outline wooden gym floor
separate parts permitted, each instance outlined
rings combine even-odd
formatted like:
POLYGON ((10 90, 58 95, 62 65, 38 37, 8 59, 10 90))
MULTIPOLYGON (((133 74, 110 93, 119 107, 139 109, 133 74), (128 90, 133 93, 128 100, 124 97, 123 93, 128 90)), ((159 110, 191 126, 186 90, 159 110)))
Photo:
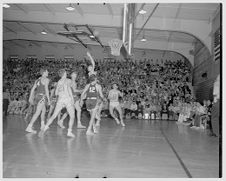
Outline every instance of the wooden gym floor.
MULTIPOLYGON (((175 121, 170 121, 156 120, 152 121, 148 120, 125 120, 126 128, 119 126, 110 118, 102 118, 99 134, 92 136, 85 136, 85 130, 74 128, 75 138, 66 138, 66 131, 56 126, 56 120, 42 139, 36 135, 24 132, 27 125, 22 116, 16 115, 9 115, 3 122, 3 178, 73 178, 77 177, 82 178, 103 178, 101 177, 113 178, 186 178, 190 177, 219 178, 219 145, 218 138, 208 136, 206 130, 194 130, 184 125, 177 125, 175 121)), ((88 117, 83 112, 82 121, 84 125, 88 125, 88 117)), ((40 120, 35 125, 35 129, 39 130, 40 120)), ((67 127, 67 120, 65 124, 67 127)))

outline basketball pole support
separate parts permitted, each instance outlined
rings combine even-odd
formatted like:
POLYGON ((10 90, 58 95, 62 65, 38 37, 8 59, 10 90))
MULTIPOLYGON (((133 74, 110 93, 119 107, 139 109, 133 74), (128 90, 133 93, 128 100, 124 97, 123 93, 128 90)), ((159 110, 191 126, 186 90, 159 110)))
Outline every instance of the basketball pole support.
POLYGON ((135 5, 134 3, 130 3, 130 4, 125 3, 124 5, 123 18, 123 35, 122 39, 124 47, 124 48, 126 51, 127 56, 125 57, 128 58, 132 53, 133 46, 133 42, 132 40, 134 36, 134 31, 133 33, 134 28, 135 10, 135 5), (128 46, 129 47, 125 46, 125 42, 126 44, 128 40, 128 46))

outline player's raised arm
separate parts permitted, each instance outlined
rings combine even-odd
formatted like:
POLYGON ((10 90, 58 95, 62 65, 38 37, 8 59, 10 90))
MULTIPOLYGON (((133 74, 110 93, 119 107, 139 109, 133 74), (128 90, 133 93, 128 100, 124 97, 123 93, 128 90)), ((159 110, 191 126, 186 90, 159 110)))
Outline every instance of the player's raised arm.
POLYGON ((87 52, 87 56, 88 56, 91 62, 93 68, 93 72, 95 68, 95 62, 93 58, 90 53, 91 52, 87 52))

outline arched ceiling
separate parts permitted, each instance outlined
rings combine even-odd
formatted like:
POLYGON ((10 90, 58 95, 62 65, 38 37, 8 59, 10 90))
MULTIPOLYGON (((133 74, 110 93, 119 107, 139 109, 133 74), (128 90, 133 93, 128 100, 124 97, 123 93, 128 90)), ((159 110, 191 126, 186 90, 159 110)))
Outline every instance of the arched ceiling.
MULTIPOLYGON (((33 41, 38 40, 37 47, 42 41, 55 42, 73 43, 73 41, 65 37, 57 35, 57 32, 64 31, 63 25, 64 23, 79 24, 87 24, 92 26, 95 30, 99 32, 99 38, 104 45, 108 45, 108 43, 111 39, 116 38, 122 39, 123 4, 101 4, 72 4, 76 10, 72 11, 69 11, 65 9, 69 4, 53 4, 10 4, 11 8, 3 8, 3 40, 8 40, 23 39, 33 41), (47 31, 47 35, 42 35, 41 32, 43 30, 47 31)), ((202 42, 210 51, 211 43, 211 39, 210 35, 211 31, 211 22, 218 10, 219 4, 215 3, 160 3, 155 11, 152 12, 157 3, 145 4, 137 3, 135 13, 136 13, 135 28, 134 33, 137 34, 151 13, 153 13, 144 28, 144 32, 147 42, 142 42, 140 41, 143 35, 143 33, 140 34, 134 42, 134 48, 150 49, 175 51, 182 54, 192 62, 192 56, 189 51, 193 49, 195 43, 202 42), (144 15, 137 13, 141 6, 148 12, 144 15)), ((99 44, 93 41, 89 39, 83 39, 89 44, 99 44)))

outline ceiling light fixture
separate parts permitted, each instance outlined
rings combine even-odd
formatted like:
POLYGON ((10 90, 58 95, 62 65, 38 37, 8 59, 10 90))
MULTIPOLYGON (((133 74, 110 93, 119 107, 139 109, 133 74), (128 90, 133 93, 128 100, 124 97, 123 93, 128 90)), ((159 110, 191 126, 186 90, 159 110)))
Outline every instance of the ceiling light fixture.
POLYGON ((65 8, 69 11, 74 11, 75 9, 70 3, 69 6, 65 8))
POLYGON ((147 12, 146 11, 142 9, 142 10, 139 11, 139 14, 146 14, 147 12))
POLYGON ((3 8, 10 8, 10 5, 8 4, 3 4, 3 8))
POLYGON ((146 42, 147 41, 145 37, 144 37, 139 41, 146 42))
POLYGON ((145 37, 145 31, 143 29, 143 36, 141 40, 139 41, 146 42, 147 41, 145 37))
POLYGON ((41 34, 46 35, 47 33, 44 29, 41 33, 41 34))

